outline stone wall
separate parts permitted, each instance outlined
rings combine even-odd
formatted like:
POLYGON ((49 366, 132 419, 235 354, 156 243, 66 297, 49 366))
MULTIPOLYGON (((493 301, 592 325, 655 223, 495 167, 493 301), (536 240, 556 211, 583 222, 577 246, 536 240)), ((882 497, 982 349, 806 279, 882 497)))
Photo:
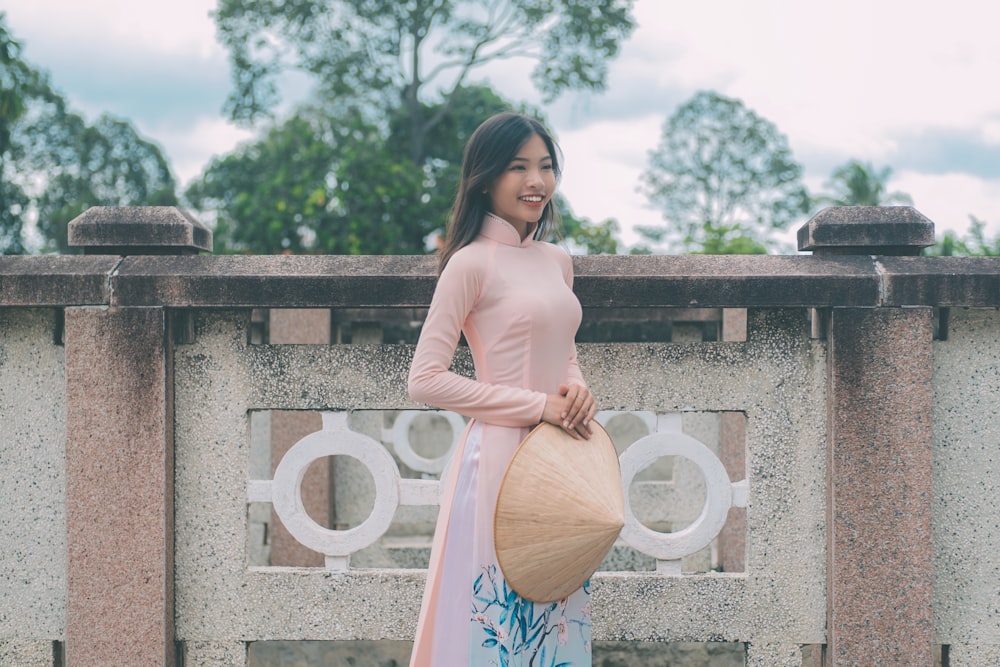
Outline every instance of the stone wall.
MULTIPOLYGON (((90 256, 0 257, 0 490, 6 518, 0 538, 0 664, 254 665, 271 642, 316 642, 317 651, 351 642, 388 642, 403 655, 414 628, 424 572, 400 567, 392 553, 420 554, 420 546, 405 539, 426 538, 435 498, 435 475, 407 471, 386 431, 400 414, 419 409, 404 392, 411 347, 404 323, 418 321, 434 288, 433 262, 425 257, 216 257, 194 254, 206 244, 195 222, 171 209, 90 211, 77 221, 90 256), (351 521, 366 522, 363 507, 346 507, 366 491, 350 468, 328 470, 318 508, 321 544, 293 544, 318 560, 306 565, 277 565, 270 506, 282 489, 270 449, 283 430, 286 446, 302 436, 356 444, 399 476, 387 492, 381 472, 373 476, 375 517, 396 493, 400 507, 366 552, 338 552, 351 521), (335 312, 319 338, 268 338, 260 313, 289 307, 335 312), (273 417, 306 411, 321 422, 296 432, 273 417), (132 255, 154 250, 158 238, 180 255, 132 255), (161 220, 170 233, 141 236, 161 220)), ((575 257, 576 291, 586 311, 580 362, 603 409, 646 418, 654 431, 624 449, 624 462, 645 442, 653 452, 688 451, 669 463, 659 460, 630 490, 647 523, 670 534, 627 533, 594 581, 595 634, 612 666, 624 645, 645 664, 691 645, 736 652, 747 665, 866 664, 994 666, 1000 656, 1000 501, 994 489, 1000 470, 1000 418, 994 407, 1000 380, 1000 259, 916 257, 934 227, 911 209, 828 209, 802 228, 800 245, 814 254, 780 257, 575 257), (697 550, 676 529, 719 493, 729 500, 730 525, 697 550), (725 481, 691 482, 690 442, 706 444, 725 481), (746 336, 730 336, 725 325, 731 309, 746 313, 746 336)), ((456 368, 470 373, 468 359, 459 354, 456 368)))

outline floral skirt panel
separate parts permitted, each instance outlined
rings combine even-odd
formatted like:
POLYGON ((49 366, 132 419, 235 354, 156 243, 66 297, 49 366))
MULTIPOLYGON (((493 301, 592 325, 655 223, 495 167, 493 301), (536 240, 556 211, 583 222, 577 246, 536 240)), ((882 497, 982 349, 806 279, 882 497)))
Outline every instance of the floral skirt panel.
POLYGON ((484 567, 473 585, 472 622, 472 639, 470 647, 470 666, 529 667, 589 667, 591 663, 591 625, 589 591, 589 582, 565 600, 551 603, 534 603, 521 597, 507 585, 497 565, 493 564, 484 567))
POLYGON ((493 540, 493 518, 498 490, 510 458, 527 429, 512 429, 473 422, 462 449, 457 474, 453 479, 454 488, 444 525, 438 525, 440 558, 435 569, 436 590, 427 603, 425 619, 419 624, 411 667, 591 667, 591 628, 589 582, 565 600, 553 603, 534 603, 521 597, 508 586, 498 565, 493 540))

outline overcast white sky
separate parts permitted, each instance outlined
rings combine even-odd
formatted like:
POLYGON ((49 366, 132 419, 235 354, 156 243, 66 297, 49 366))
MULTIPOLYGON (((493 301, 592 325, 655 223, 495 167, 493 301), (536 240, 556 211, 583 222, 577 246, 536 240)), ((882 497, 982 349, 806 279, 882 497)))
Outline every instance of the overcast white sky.
MULTIPOLYGON (((852 158, 894 168, 890 189, 909 192, 917 208, 936 223, 939 235, 945 230, 967 231, 970 213, 987 221, 991 236, 1000 232, 1000 42, 995 33, 1000 21, 1000 4, 966 0, 943 3, 926 0, 720 0, 697 2, 635 1, 638 28, 612 66, 608 92, 600 95, 570 95, 543 107, 561 143, 566 161, 562 189, 576 214, 600 221, 611 216, 621 223, 626 244, 639 241, 631 226, 662 222, 636 189, 649 151, 657 145, 664 120, 696 91, 709 88, 739 99, 786 134, 812 192, 820 190, 834 168, 852 158)), ((211 157, 229 151, 249 134, 227 123, 220 110, 230 85, 226 54, 216 42, 211 0, 4 0, 0 8, 30 61, 50 72, 55 85, 91 120, 104 110, 131 119, 143 134, 163 146, 182 185, 198 175, 211 157)), ((540 104, 524 64, 511 63, 490 71, 490 82, 507 98, 540 104)))

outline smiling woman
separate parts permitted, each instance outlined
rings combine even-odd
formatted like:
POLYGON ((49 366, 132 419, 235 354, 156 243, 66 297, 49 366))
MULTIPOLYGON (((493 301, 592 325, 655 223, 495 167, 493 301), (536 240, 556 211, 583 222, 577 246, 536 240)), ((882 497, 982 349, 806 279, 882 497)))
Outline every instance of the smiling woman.
POLYGON ((536 223, 553 195, 556 185, 556 179, 553 158, 550 149, 541 136, 534 134, 519 150, 503 174, 496 179, 488 192, 492 205, 491 212, 513 225, 523 240, 528 234, 529 225, 536 223))
POLYGON ((559 175, 559 158, 551 135, 536 119, 505 112, 487 119, 473 134, 465 149, 459 188, 441 255, 441 274, 414 354, 408 386, 413 399, 470 417, 445 478, 411 667, 472 666, 523 664, 586 667, 591 664, 591 626, 588 582, 560 601, 540 603, 523 598, 511 588, 499 566, 494 541, 494 516, 500 484, 518 445, 536 424, 547 421, 578 439, 591 439, 596 405, 577 364, 574 338, 583 313, 572 288, 572 263, 565 251, 540 239, 555 216, 551 200, 559 175), (476 366, 476 380, 450 371, 459 339, 464 335, 476 366))

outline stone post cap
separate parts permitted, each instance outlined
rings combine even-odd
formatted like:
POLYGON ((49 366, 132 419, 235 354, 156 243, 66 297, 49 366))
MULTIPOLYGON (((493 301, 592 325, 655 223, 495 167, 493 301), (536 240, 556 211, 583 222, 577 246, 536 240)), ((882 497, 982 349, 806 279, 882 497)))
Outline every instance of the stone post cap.
POLYGON ((822 209, 797 231, 797 242, 799 251, 809 250, 817 254, 874 255, 918 255, 923 248, 934 244, 934 223, 911 206, 835 206, 822 209))
POLYGON ((212 232, 190 214, 176 207, 162 206, 129 206, 125 207, 99 206, 88 209, 68 223, 68 242, 70 246, 83 248, 85 254, 124 255, 183 255, 196 254, 201 251, 212 252, 212 232))

